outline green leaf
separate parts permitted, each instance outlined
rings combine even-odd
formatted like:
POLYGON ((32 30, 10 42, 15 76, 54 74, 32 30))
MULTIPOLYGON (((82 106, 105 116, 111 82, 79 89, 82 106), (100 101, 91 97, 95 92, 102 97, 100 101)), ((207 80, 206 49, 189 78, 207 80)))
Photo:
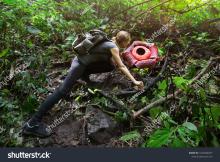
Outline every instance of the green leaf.
POLYGON ((31 26, 27 26, 27 31, 32 34, 39 34, 41 31, 40 30, 36 28, 31 26))
POLYGON ((28 112, 33 112, 36 107, 37 107, 39 103, 36 96, 35 95, 31 95, 29 96, 28 96, 26 100, 24 102, 22 107, 23 111, 28 112))
POLYGON ((185 128, 183 127, 179 127, 177 130, 178 133, 183 142, 187 143, 187 139, 185 138, 187 135, 185 131, 185 128))
POLYGON ((0 52, 0 58, 6 56, 8 53, 9 49, 8 48, 3 50, 0 52))
POLYGON ((165 120, 166 121, 163 121, 165 128, 170 128, 170 123, 169 122, 165 120))
POLYGON ((185 77, 188 79, 192 79, 196 74, 196 63, 194 63, 190 62, 188 66, 187 64, 185 71, 186 71, 185 77))
POLYGON ((140 133, 135 130, 136 131, 132 131, 124 135, 120 138, 121 141, 125 141, 125 142, 138 139, 141 137, 140 133))
POLYGON ((158 83, 158 89, 156 93, 158 93, 155 95, 160 96, 165 96, 167 86, 167 82, 168 81, 164 80, 163 81, 158 83))
POLYGON ((77 96, 75 99, 75 101, 79 101, 81 97, 82 96, 77 96))
POLYGON ((101 92, 101 90, 99 89, 95 89, 94 92, 101 92))
POLYGON ((199 95, 204 102, 206 99, 206 93, 204 89, 202 88, 201 87, 198 91, 199 95))
POLYGON ((91 94, 95 94, 95 93, 92 89, 88 88, 88 90, 91 94))
POLYGON ((220 105, 218 104, 214 104, 216 105, 213 105, 209 108, 205 108, 206 113, 212 118, 213 118, 215 122, 219 122, 218 121, 220 117, 220 105))
POLYGON ((178 138, 175 138, 171 144, 171 147, 184 147, 187 145, 185 143, 178 138))
POLYGON ((149 110, 150 116, 150 117, 155 118, 156 118, 161 111, 162 109, 162 107, 157 107, 153 108, 149 110))
POLYGON ((151 135, 149 140, 147 144, 147 147, 160 147, 167 144, 170 137, 171 137, 172 133, 173 132, 169 130, 171 129, 160 129, 162 130, 158 130, 151 135))
POLYGON ((146 96, 142 96, 144 97, 141 97, 141 103, 144 104, 145 104, 149 101, 147 97, 146 96))
POLYGON ((190 130, 198 132, 198 131, 197 127, 192 123, 190 122, 186 122, 182 124, 182 125, 190 130))
POLYGON ((159 56, 163 56, 167 53, 165 53, 165 49, 163 48, 158 48, 158 49, 159 56))
POLYGON ((160 82, 158 88, 161 90, 165 90, 167 87, 167 81, 166 80, 162 80, 164 81, 160 82))
POLYGON ((9 5, 15 4, 17 1, 18 0, 3 0, 3 2, 9 5))
POLYGON ((77 38, 75 36, 71 35, 69 36, 64 40, 67 41, 73 41, 77 38))
POLYGON ((190 82, 182 77, 174 77, 174 79, 173 80, 177 88, 184 89, 185 89, 186 85, 190 82))
POLYGON ((117 122, 124 122, 128 120, 128 116, 125 112, 117 111, 115 114, 115 118, 117 122))

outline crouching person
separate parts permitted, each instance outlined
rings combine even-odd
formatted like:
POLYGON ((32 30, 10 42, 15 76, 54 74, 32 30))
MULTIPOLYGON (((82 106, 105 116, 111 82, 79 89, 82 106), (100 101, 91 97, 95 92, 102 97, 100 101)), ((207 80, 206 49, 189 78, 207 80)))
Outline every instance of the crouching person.
POLYGON ((142 89, 144 86, 142 81, 137 81, 131 74, 127 67, 125 66, 120 57, 120 48, 126 48, 130 44, 131 38, 129 33, 125 31, 119 31, 116 36, 111 39, 113 40, 107 40, 102 42, 98 44, 93 48, 89 52, 89 54, 76 56, 73 60, 67 76, 61 85, 50 95, 46 99, 40 106, 37 112, 33 115, 29 121, 25 123, 22 129, 22 133, 25 135, 35 135, 41 137, 46 137, 51 135, 51 129, 49 129, 47 125, 42 122, 42 119, 49 110, 51 110, 54 105, 59 102, 59 100, 68 95, 71 89, 78 79, 83 77, 86 78, 91 74, 106 72, 109 72, 117 68, 122 71, 122 73, 128 77, 135 85, 142 89))

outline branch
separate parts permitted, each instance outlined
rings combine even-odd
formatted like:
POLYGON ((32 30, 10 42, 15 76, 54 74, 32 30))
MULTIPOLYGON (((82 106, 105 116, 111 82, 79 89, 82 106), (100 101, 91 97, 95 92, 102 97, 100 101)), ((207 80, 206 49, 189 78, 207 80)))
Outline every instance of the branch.
POLYGON ((133 112, 133 118, 139 117, 138 116, 143 114, 144 113, 148 110, 156 106, 161 104, 167 100, 168 100, 174 97, 175 96, 177 96, 181 91, 182 90, 178 90, 173 94, 175 95, 171 94, 165 97, 163 97, 151 103, 145 107, 141 109, 136 112, 133 112))
POLYGON ((113 102, 114 103, 121 108, 125 110, 128 110, 125 104, 121 102, 116 99, 114 99, 114 98, 110 96, 106 93, 102 91, 97 91, 97 92, 106 98, 107 98, 113 102))
POLYGON ((198 75, 191 80, 189 84, 191 85, 196 81, 199 79, 205 74, 212 64, 213 61, 216 60, 220 59, 220 57, 214 57, 216 58, 211 57, 208 62, 207 64, 201 71, 198 75))
POLYGON ((148 85, 146 86, 148 87, 145 87, 144 91, 141 95, 145 94, 149 89, 159 81, 161 80, 162 76, 166 69, 168 64, 168 55, 169 55, 168 53, 165 59, 164 63, 161 70, 157 76, 158 77, 155 77, 153 81, 148 85))
POLYGON ((145 1, 144 1, 140 3, 135 4, 134 6, 129 7, 122 11, 118 12, 115 14, 114 13, 112 17, 114 17, 114 18, 120 14, 127 12, 127 11, 136 7, 145 3, 147 3, 153 0, 147 0, 145 1))
POLYGON ((183 14, 194 10, 204 6, 212 2, 212 1, 213 0, 209 1, 200 5, 195 7, 181 12, 181 14, 183 14))
POLYGON ((220 18, 216 18, 214 19, 207 20, 203 23, 209 23, 209 24, 220 21, 220 18))
MULTIPOLYGON (((163 97, 153 102, 141 109, 136 112, 133 112, 133 118, 135 118, 144 113, 148 110, 160 104, 161 104, 167 100, 171 99, 172 98, 182 92, 181 90, 177 90, 174 94, 175 95, 171 94, 165 97, 163 97)), ((206 66, 207 67, 204 67, 198 75, 192 79, 192 81, 188 84, 191 85, 197 80, 201 78, 203 74, 204 75, 205 74, 212 64, 214 60, 216 60, 220 59, 220 57, 216 57, 216 58, 211 57, 206 66)))
POLYGON ((143 15, 144 14, 149 12, 157 7, 158 7, 166 3, 171 1, 172 0, 168 0, 163 2, 162 2, 150 8, 143 12, 142 12, 135 17, 135 19, 143 15))
POLYGON ((211 101, 216 103, 220 103, 220 97, 219 97, 216 95, 217 96, 213 95, 207 95, 207 99, 211 101))
POLYGON ((181 11, 173 9, 174 8, 165 8, 167 9, 175 12, 179 14, 185 14, 186 13, 194 10, 204 6, 212 2, 213 1, 209 1, 193 8, 186 10, 181 11))

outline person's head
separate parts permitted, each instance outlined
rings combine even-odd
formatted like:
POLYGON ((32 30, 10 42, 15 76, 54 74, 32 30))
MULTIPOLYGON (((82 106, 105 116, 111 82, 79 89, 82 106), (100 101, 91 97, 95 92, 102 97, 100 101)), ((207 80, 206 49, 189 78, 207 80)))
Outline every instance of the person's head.
POLYGON ((120 48, 124 48, 128 47, 129 43, 130 45, 131 38, 130 33, 129 33, 126 31, 122 31, 118 32, 115 38, 116 43, 117 43, 120 48))

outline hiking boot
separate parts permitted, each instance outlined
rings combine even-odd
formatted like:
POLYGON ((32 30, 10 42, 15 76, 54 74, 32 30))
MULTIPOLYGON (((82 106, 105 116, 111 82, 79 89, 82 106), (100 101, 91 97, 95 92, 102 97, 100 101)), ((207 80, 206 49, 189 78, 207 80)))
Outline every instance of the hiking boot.
POLYGON ((41 122, 38 122, 30 123, 30 121, 29 121, 25 123, 22 129, 22 134, 25 135, 32 135, 37 136, 42 138, 50 136, 52 133, 51 129, 45 124, 41 122))

